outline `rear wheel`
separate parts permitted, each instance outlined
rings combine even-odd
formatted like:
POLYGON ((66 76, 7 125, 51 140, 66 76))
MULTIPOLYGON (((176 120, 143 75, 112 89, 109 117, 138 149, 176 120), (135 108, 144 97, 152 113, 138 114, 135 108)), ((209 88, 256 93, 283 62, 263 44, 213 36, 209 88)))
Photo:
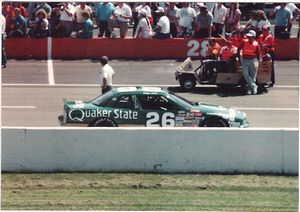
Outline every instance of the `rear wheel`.
POLYGON ((221 118, 208 118, 204 120, 200 125, 200 127, 229 127, 229 125, 227 121, 221 118))
POLYGON ((196 80, 192 77, 183 77, 179 79, 180 84, 181 88, 183 88, 185 90, 191 90, 195 88, 196 84, 196 80))
POLYGON ((89 125, 89 127, 118 127, 118 125, 112 120, 108 118, 100 118, 96 120, 89 125))

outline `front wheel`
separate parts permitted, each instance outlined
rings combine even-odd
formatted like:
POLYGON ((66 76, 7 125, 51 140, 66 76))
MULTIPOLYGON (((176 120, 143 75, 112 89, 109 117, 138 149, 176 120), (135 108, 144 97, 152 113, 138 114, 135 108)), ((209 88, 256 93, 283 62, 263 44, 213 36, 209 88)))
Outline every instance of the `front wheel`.
POLYGON ((223 119, 219 118, 208 118, 204 120, 200 125, 200 127, 229 127, 229 126, 228 122, 223 119))
POLYGON ((182 77, 184 78, 180 78, 179 80, 181 88, 183 88, 185 90, 191 90, 195 88, 196 84, 196 80, 191 77, 182 77))
POLYGON ((89 127, 118 127, 118 125, 112 120, 108 118, 100 118, 96 120, 89 125, 89 127))

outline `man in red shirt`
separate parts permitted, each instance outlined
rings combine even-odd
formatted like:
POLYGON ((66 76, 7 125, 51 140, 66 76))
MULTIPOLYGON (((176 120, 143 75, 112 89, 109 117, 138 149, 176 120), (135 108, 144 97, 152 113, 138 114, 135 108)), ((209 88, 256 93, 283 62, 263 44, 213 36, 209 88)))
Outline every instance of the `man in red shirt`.
POLYGON ((219 52, 220 54, 221 47, 218 42, 217 42, 215 38, 210 38, 208 42, 209 42, 209 47, 207 51, 207 58, 213 59, 217 59, 219 56, 219 52))
POLYGON ((275 79, 274 64, 275 57, 274 44, 274 37, 269 31, 270 29, 268 25, 262 27, 262 31, 263 33, 259 36, 258 41, 262 49, 262 55, 264 55, 268 54, 271 56, 272 62, 271 82, 272 83, 268 86, 272 88, 275 83, 275 79))
POLYGON ((226 39, 233 42, 232 43, 232 44, 237 47, 239 47, 242 42, 248 39, 247 38, 245 35, 243 30, 239 28, 233 33, 226 33, 226 39))
POLYGON ((227 67, 227 70, 231 72, 234 72, 236 65, 237 47, 233 45, 232 41, 226 40, 226 45, 221 48, 220 53, 220 58, 223 62, 224 60, 227 67))
POLYGON ((253 94, 253 95, 257 94, 257 89, 256 80, 258 65, 261 58, 261 51, 260 47, 258 43, 255 39, 256 35, 256 33, 254 30, 250 30, 246 35, 247 36, 247 40, 241 43, 241 44, 238 49, 238 55, 240 58, 241 64, 242 66, 243 76, 247 84, 247 94, 249 95, 253 94))

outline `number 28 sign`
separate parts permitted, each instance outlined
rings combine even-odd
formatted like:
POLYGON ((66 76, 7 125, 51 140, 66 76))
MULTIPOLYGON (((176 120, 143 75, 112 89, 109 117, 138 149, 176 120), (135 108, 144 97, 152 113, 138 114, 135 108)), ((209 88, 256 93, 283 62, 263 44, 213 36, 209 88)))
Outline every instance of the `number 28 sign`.
POLYGON ((200 57, 198 56, 205 57, 206 55, 206 53, 209 47, 209 45, 208 40, 203 40, 202 42, 197 40, 190 40, 187 44, 187 46, 189 49, 187 53, 187 56, 190 57, 200 57))

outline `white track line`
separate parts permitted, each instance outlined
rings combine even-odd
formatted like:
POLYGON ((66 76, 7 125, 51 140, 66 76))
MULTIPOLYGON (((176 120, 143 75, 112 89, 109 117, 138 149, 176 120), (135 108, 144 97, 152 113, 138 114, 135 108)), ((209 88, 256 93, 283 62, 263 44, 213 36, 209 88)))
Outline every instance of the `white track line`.
POLYGON ((237 109, 239 110, 252 111, 299 111, 299 108, 242 108, 238 107, 237 109))
MULTIPOLYGON (((235 109, 249 111, 297 111, 300 109, 298 108, 248 108, 244 107, 246 108, 238 107, 237 108, 233 107, 231 108, 235 109)), ((2 106, 3 109, 34 109, 38 107, 35 106, 2 106)))
POLYGON ((50 85, 55 85, 54 76, 53 64, 52 57, 52 38, 50 37, 48 37, 47 42, 47 60, 48 76, 48 81, 50 85))
POLYGON ((34 109, 37 107, 35 106, 1 106, 2 109, 34 109))
MULTIPOLYGON (((2 83, 2 86, 13 87, 19 87, 17 86, 24 87, 26 86, 31 87, 49 87, 53 86, 58 87, 99 87, 99 84, 54 84, 41 84, 13 83, 2 83)), ((152 87, 179 87, 179 84, 168 85, 166 84, 115 84, 112 86, 117 87, 133 87, 137 86, 152 87)), ((279 86, 274 86, 274 88, 299 88, 299 85, 289 86, 288 84, 287 86, 283 85, 277 85, 279 86)), ((215 87, 217 86, 211 85, 197 85, 197 87, 215 87)))

